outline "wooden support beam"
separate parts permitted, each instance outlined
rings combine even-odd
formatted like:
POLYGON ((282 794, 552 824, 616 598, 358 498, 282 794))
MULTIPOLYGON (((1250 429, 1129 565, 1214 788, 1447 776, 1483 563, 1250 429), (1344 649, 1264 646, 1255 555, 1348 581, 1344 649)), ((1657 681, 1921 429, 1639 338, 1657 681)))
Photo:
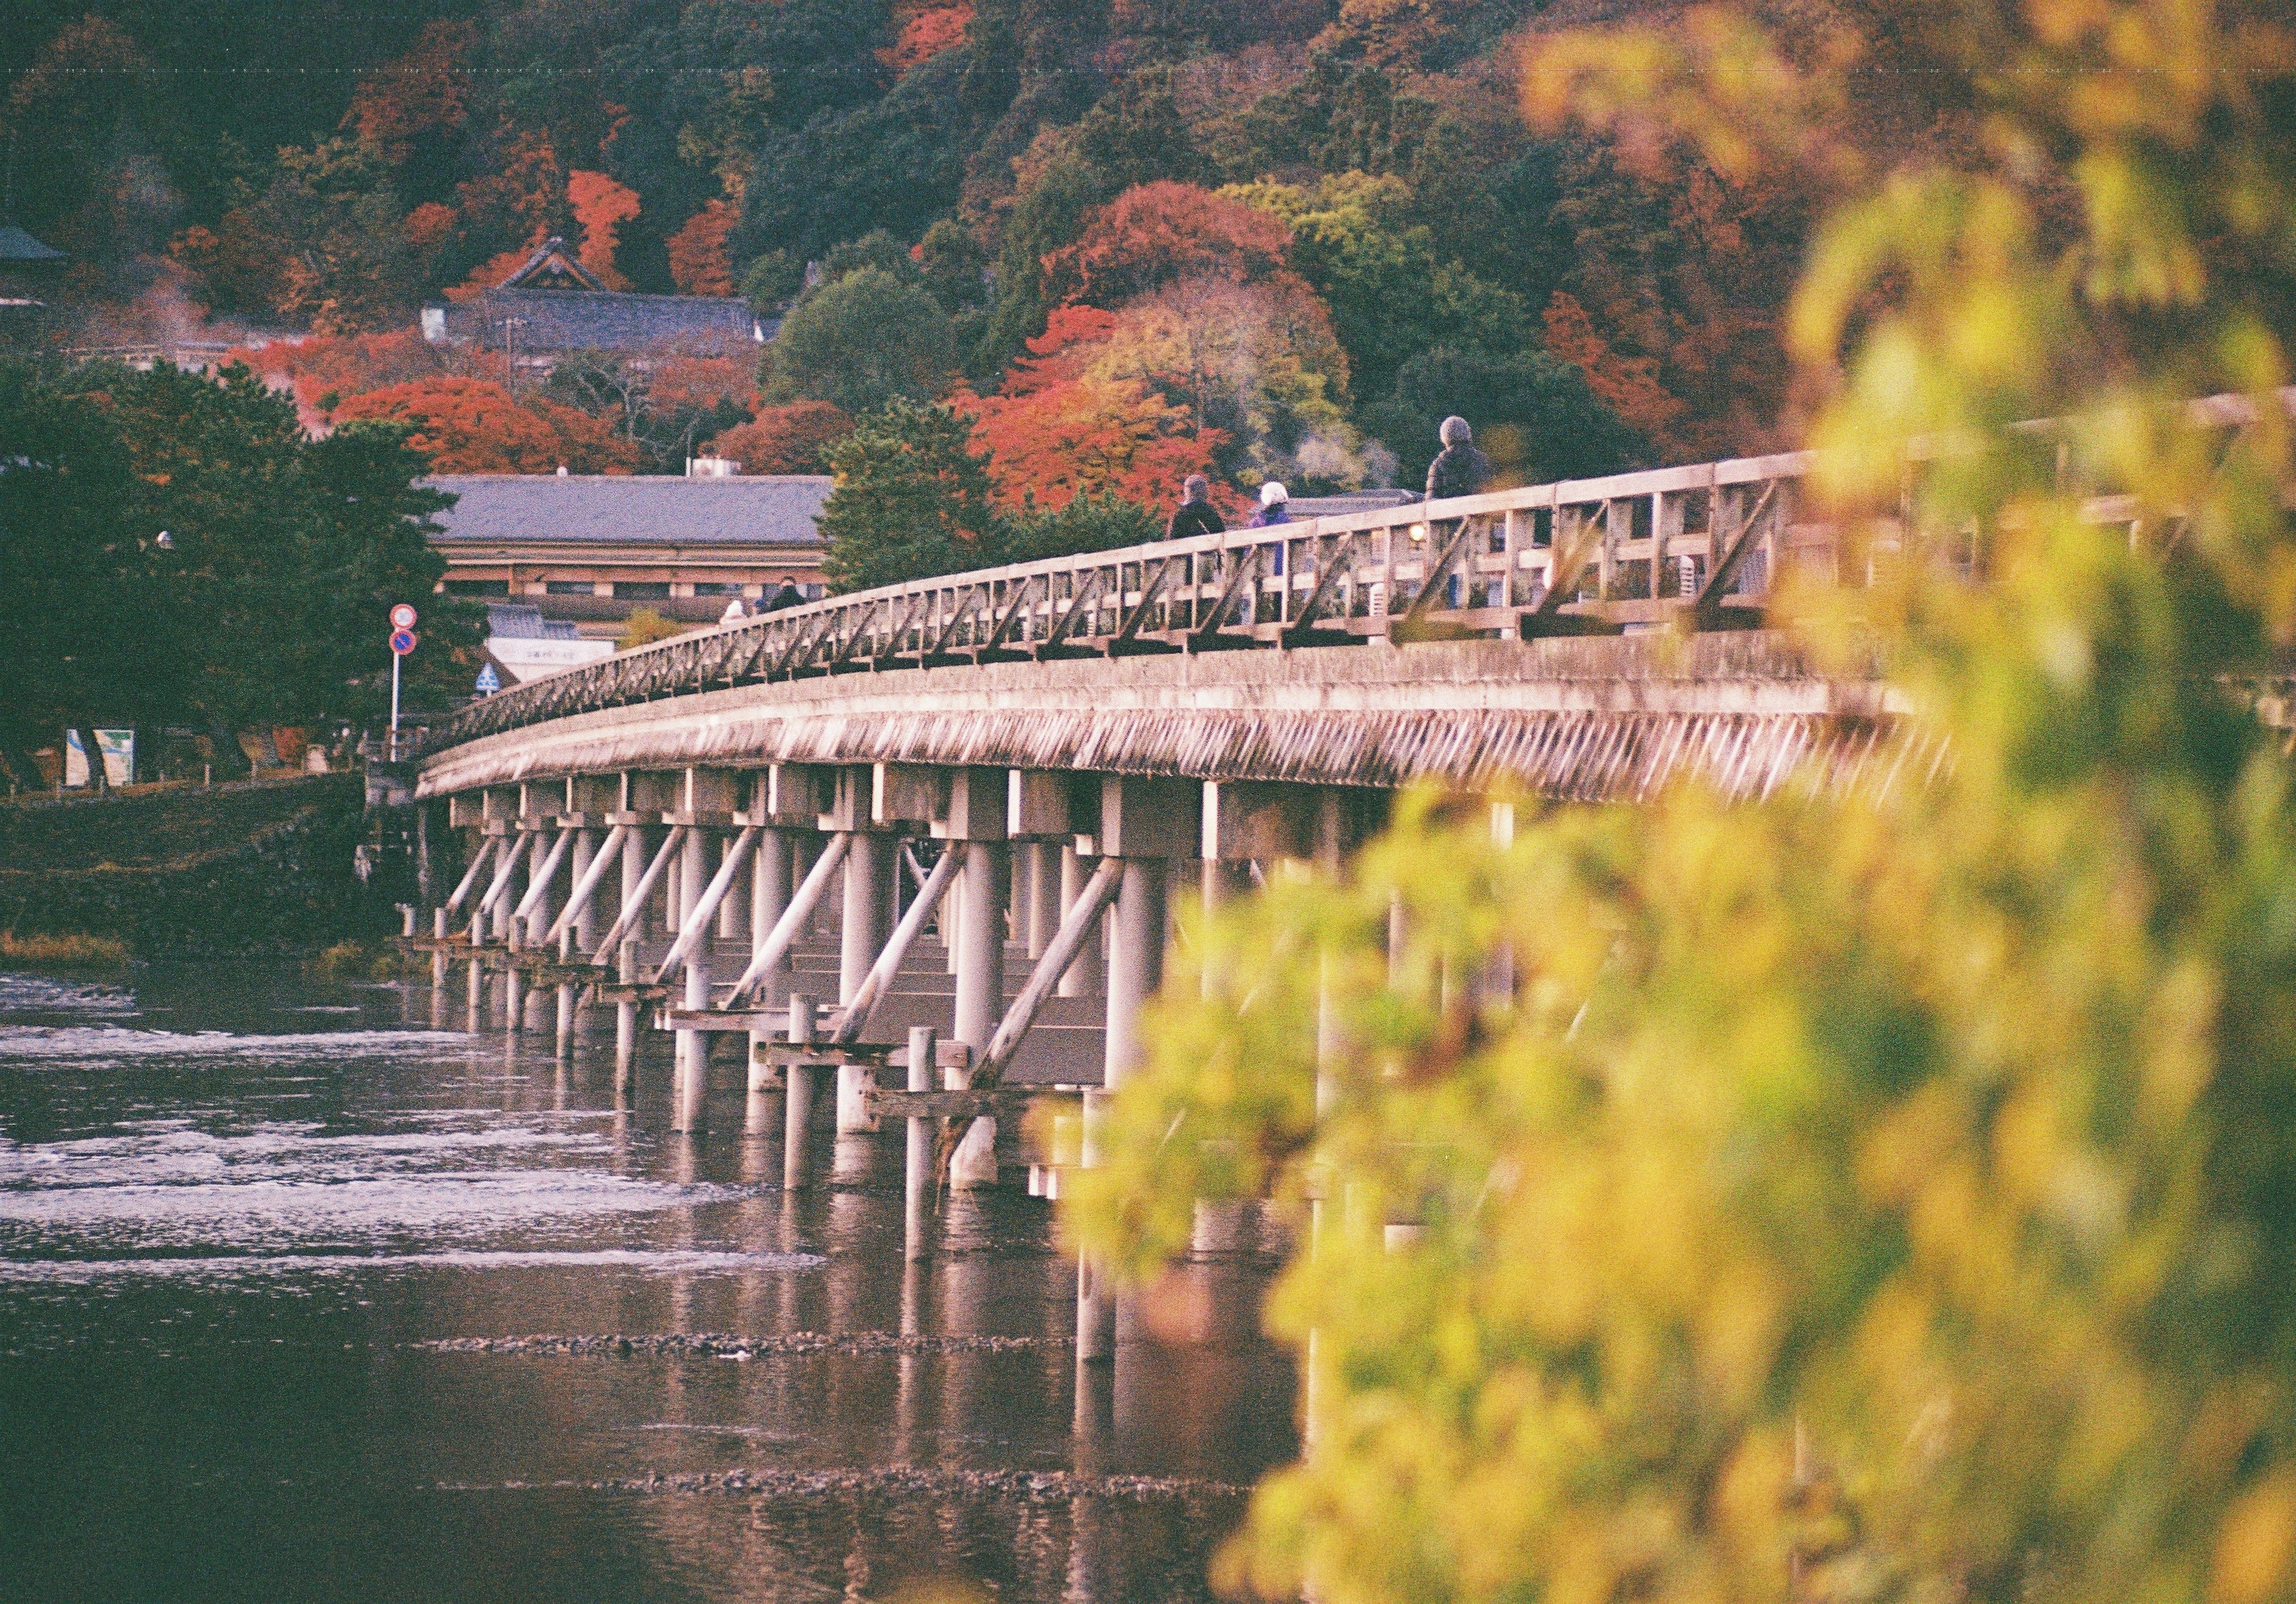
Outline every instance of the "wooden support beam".
POLYGON ((680 847, 685 827, 673 826, 666 831, 662 844, 619 910, 616 919, 590 956, 594 963, 605 963, 613 956, 623 938, 636 927, 654 886, 673 854, 680 847))
POLYGON ((726 1007, 733 1008, 746 999, 765 975, 785 957, 799 931, 808 921, 835 869, 846 859, 852 839, 850 833, 836 833, 773 927, 765 944, 757 950, 726 999, 726 1007))
POLYGON ((881 1089, 864 1094, 872 1116, 958 1119, 1011 1118, 1024 1113, 1033 1104, 1048 1101, 1080 1102, 1080 1093, 1037 1086, 1002 1086, 988 1089, 921 1092, 881 1089))
POLYGON ((914 939, 940 901, 956 870, 967 856, 967 843, 951 842, 896 927, 846 1008, 832 1039, 840 1045, 855 1041, 870 1021, 885 995, 889 993, 899 967, 914 939))

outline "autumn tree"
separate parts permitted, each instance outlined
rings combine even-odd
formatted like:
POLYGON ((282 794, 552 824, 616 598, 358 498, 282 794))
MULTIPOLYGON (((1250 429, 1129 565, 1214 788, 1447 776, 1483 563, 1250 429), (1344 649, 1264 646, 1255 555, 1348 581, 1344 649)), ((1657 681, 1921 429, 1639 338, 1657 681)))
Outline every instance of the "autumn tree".
POLYGON ((735 292, 727 251, 726 238, 738 219, 738 212, 729 202, 714 198, 685 222, 668 241, 668 256, 672 280, 681 293, 703 296, 732 296, 735 292))
POLYGON ((1013 365, 998 393, 964 399, 959 405, 974 419, 973 448, 988 459, 1000 506, 1013 510, 1027 503, 1058 510, 1080 495, 1111 495, 1146 505, 1168 498, 1189 473, 1217 472, 1217 454, 1228 440, 1224 432, 1198 428, 1192 417, 1136 379, 1089 375, 1092 356, 1116 325, 1115 316, 1091 307, 1068 307, 1054 313, 1046 333, 1030 342, 1030 357, 1013 365))
POLYGON ((580 261, 611 289, 627 290, 631 286, 616 265, 619 226, 638 216, 641 207, 637 193, 602 172, 576 169, 567 174, 567 202, 581 230, 580 261))
POLYGON ((753 419, 719 432, 704 443, 708 453, 742 463, 742 472, 748 475, 816 474, 828 472, 828 448, 852 431, 853 420, 840 409, 825 401, 800 401, 783 406, 760 407, 753 419))
POLYGON ((1076 242, 1051 253, 1045 262, 1050 290, 1062 298, 1111 308, 1185 278, 1223 278, 1240 283, 1267 279, 1283 267, 1292 234, 1281 219, 1268 211, 1185 184, 1160 181, 1131 187, 1095 213, 1076 242))
POLYGON ((1816 410, 1808 512, 1838 530, 1853 588, 1784 590, 1777 645, 1839 676, 1882 665, 1903 714, 1857 778, 1808 773, 1737 802, 1689 781, 1635 809, 1519 807, 1513 842, 1496 839, 1485 799, 1406 798, 1389 835, 1342 872, 1248 901, 1186 943, 1149 1033, 1153 1062, 1118 1091, 1102 1168, 1079 1172, 1068 1217, 1086 1245, 1146 1279, 1187 1243, 1194 1202, 1274 1195, 1302 1226, 1269 1318, 1307 1356, 1312 1430, 1301 1460, 1263 1485, 1222 1577, 1239 1591, 1332 1600, 2099 1600, 2266 1604, 2296 1589, 2296 945, 2282 911, 2296 893, 2296 792, 2253 696, 2296 640, 2287 219, 2296 194, 2285 119, 2296 42, 2270 14, 2111 0, 2090 7, 1926 6, 1891 41, 1899 61, 1980 114, 1967 160, 1869 160, 1831 132, 1864 83, 1857 39, 1775 37, 1719 7, 1620 33, 1544 38, 1524 81, 1540 118, 1676 139, 1734 176, 1811 171, 1826 211, 1784 327, 1816 410))
POLYGON ((411 425, 408 446, 426 455, 433 472, 444 473, 549 473, 563 465, 570 473, 627 473, 636 466, 639 453, 628 440, 616 438, 606 424, 575 407, 539 398, 521 401, 497 382, 462 376, 398 383, 343 400, 334 410, 338 423, 371 419, 395 420, 411 425))

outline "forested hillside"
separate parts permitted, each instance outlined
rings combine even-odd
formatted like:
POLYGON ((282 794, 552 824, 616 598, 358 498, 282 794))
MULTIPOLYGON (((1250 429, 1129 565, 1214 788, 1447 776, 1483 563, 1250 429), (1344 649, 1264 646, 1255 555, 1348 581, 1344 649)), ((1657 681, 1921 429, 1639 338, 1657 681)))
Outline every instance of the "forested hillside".
POLYGON ((1529 0, 356 0, 282 7, 20 0, 0 43, 16 220, 72 256, 70 298, 117 324, 162 308, 237 331, 308 331, 314 342, 254 359, 294 383, 308 418, 401 417, 443 466, 499 471, 656 467, 713 438, 758 471, 816 470, 854 417, 893 398, 956 400, 1006 502, 1062 506, 1080 491, 1151 498, 1194 467, 1234 486, 1272 473, 1311 489, 1414 479, 1447 412, 1476 420, 1504 471, 1526 478, 1764 448, 1790 431, 1775 323, 1807 232, 1804 201, 1777 185, 1739 185, 1678 151, 1533 131, 1520 105, 1522 40, 1563 20, 1529 0), (788 320, 761 373, 726 360, 631 374, 609 361, 562 368, 526 396, 423 342, 410 326, 420 304, 489 286, 553 234, 613 286, 744 298, 788 320))

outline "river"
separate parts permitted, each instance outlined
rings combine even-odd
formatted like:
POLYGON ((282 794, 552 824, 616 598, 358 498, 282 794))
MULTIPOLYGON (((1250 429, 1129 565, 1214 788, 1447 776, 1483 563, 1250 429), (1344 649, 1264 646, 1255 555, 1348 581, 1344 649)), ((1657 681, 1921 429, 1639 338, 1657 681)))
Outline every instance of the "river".
POLYGON ((839 1140, 830 1183, 784 1194, 778 1138, 744 1137, 739 1071, 714 1073, 709 1135, 670 1132, 667 1039, 649 1042, 627 1099, 614 1091, 611 1011, 562 1071, 548 1036, 433 1030, 427 988, 318 983, 287 965, 153 965, 109 983, 0 975, 0 1600, 1182 1600, 1209 1598, 1208 1559, 1243 1511, 1238 1487, 1295 1452, 1290 1362, 1255 1330, 1267 1262, 1250 1255, 1193 1264, 1168 1288, 1168 1318, 1076 1388, 1073 1262, 1057 1251, 1050 1207, 1014 1189, 952 1197, 925 1261, 904 1260, 899 1132, 839 1140))

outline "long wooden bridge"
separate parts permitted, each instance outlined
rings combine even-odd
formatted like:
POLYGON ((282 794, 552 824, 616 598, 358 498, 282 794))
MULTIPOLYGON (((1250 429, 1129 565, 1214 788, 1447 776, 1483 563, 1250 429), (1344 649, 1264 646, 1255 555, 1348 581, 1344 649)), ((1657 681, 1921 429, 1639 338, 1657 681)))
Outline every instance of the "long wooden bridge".
MULTIPOLYGON (((418 789, 429 818, 461 836, 466 868, 422 938, 442 986, 451 964, 467 967, 472 1028, 493 1005, 514 1031, 554 993, 562 1053, 585 998, 615 1005, 618 1073, 628 1075, 642 1022, 675 1033, 677 1125, 703 1129, 713 1046, 738 1043, 746 1069, 744 1123, 782 1129, 786 1185, 813 1179, 816 1115, 849 1136, 906 1117, 912 1220, 936 1180, 985 1186, 1026 1169, 1033 1191, 1056 1191, 1063 1167, 1091 1160, 1100 1099, 1140 1061, 1139 1008, 1159 986, 1177 900, 1234 895, 1293 859, 1335 863, 1381 827, 1396 788, 1423 779, 1486 795, 1502 833, 1518 797, 1631 801, 1691 773, 1730 794, 1763 794, 1792 776, 1844 784, 1878 762, 1922 761, 1912 743, 1886 741, 1896 713, 1877 678, 1822 679, 1760 624, 1770 587, 1791 569, 1836 578, 1833 533, 1801 516, 1804 457, 1783 456, 1627 474, 962 573, 858 594, 699 632, 518 687, 466 709, 427 743, 418 789), (1050 1150, 1022 1150, 1011 1115, 1022 1099, 1054 1099, 1050 1150)), ((1082 1354, 1108 1351, 1108 1305, 1086 1272, 1079 1296, 1082 1354)))

